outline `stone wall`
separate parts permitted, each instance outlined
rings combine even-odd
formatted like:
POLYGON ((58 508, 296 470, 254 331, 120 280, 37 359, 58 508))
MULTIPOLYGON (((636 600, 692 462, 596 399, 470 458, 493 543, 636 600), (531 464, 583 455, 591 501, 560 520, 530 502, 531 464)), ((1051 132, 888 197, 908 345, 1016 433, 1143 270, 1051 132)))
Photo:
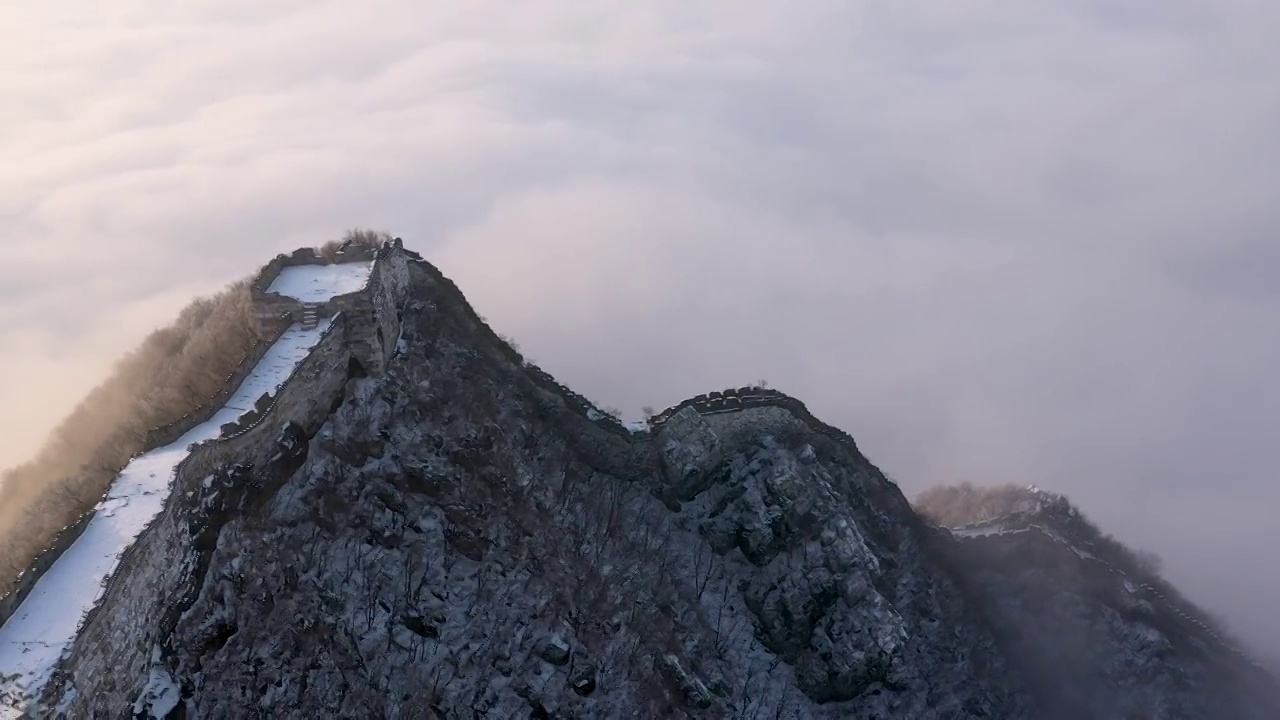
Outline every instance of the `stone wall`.
POLYGON ((202 405, 173 423, 154 429, 148 433, 143 452, 164 446, 176 441, 192 429, 213 417, 222 408, 244 380, 253 370, 266 352, 288 328, 288 323, 278 321, 267 329, 265 338, 257 343, 228 377, 217 395, 210 401, 202 405))
POLYGON ((805 423, 815 431, 829 438, 835 443, 860 456, 856 443, 849 434, 816 418, 800 400, 779 391, 760 387, 749 386, 730 390, 707 393, 686 400, 653 416, 649 421, 651 429, 658 430, 683 409, 690 408, 702 415, 717 415, 736 412, 748 409, 773 407, 786 410, 805 423))
POLYGON ((366 262, 372 260, 378 252, 365 246, 361 245, 345 247, 339 250, 334 259, 330 260, 311 248, 301 248, 288 254, 279 254, 265 265, 256 276, 251 286, 253 290, 265 293, 285 267, 303 265, 322 265, 353 262, 366 262))
POLYGON ((281 322, 286 325, 296 321, 302 310, 302 303, 296 299, 272 293, 259 292, 256 289, 252 291, 254 303, 255 316, 260 325, 265 326, 270 323, 281 322))
POLYGON ((278 392, 274 403, 256 425, 230 438, 199 443, 177 469, 170 501, 124 556, 97 606, 90 611, 72 648, 44 695, 50 707, 62 702, 68 717, 91 717, 94 707, 128 708, 146 682, 153 648, 169 631, 166 620, 199 580, 194 575, 199 559, 189 512, 195 499, 205 492, 204 481, 213 469, 233 465, 266 465, 278 451, 277 440, 285 423, 295 423, 311 434, 323 423, 345 383, 350 353, 346 345, 347 321, 341 314, 306 360, 302 362, 278 392))
MULTIPOLYGON (((211 418, 220 409, 262 358, 266 351, 287 328, 287 324, 277 323, 268 330, 268 337, 256 344, 230 375, 219 392, 213 399, 173 422, 147 432, 143 453, 172 443, 195 427, 211 418)), ((17 579, 14 588, 0 599, 0 625, 4 624, 21 605, 40 578, 82 534, 95 514, 91 509, 58 532, 50 546, 34 559, 31 564, 17 579)))
POLYGON ((381 352, 381 357, 375 368, 378 372, 390 361, 400 337, 404 311, 411 285, 408 259, 404 253, 389 245, 384 247, 375 260, 367 294, 370 305, 370 326, 373 330, 373 340, 381 352))
MULTIPOLYGON (((409 284, 408 259, 398 242, 375 251, 364 247, 340 250, 335 262, 374 261, 369 284, 363 291, 333 298, 317 314, 334 318, 334 325, 254 422, 228 436, 198 445, 179 467, 172 491, 180 496, 200 493, 201 469, 232 462, 266 462, 280 426, 289 421, 314 432, 345 381, 349 359, 355 354, 368 369, 380 373, 394 352, 409 284)), ((159 637, 160 617, 190 578, 194 561, 191 539, 176 511, 185 503, 170 503, 124 555, 99 603, 89 611, 68 660, 47 688, 46 698, 59 697, 68 686, 83 692, 117 694, 141 683, 146 669, 121 666, 127 659, 150 658, 149 644, 159 637)), ((268 338, 254 347, 227 380, 217 397, 175 422, 147 433, 146 450, 170 444, 217 412, 301 310, 301 302, 265 291, 285 267, 331 262, 308 248, 272 259, 255 278, 252 288, 258 320, 268 326, 268 338)), ((40 577, 79 538, 93 517, 92 511, 65 528, 20 578, 17 587, 0 601, 0 625, 20 607, 40 577)))
POLYGON ((319 316, 340 312, 346 317, 345 330, 347 340, 353 354, 369 372, 379 374, 383 372, 394 351, 400 332, 402 316, 409 289, 408 257, 387 244, 373 256, 368 283, 363 291, 337 296, 319 308, 319 316))
POLYGON ((50 546, 34 559, 29 567, 17 578, 14 586, 7 595, 0 599, 0 626, 7 622, 22 604, 40 578, 75 541, 83 534, 94 514, 92 510, 83 514, 76 520, 59 531, 50 546))
POLYGON ((280 254, 268 262, 255 277, 251 285, 250 289, 259 322, 269 322, 277 318, 286 318, 289 322, 296 321, 297 315, 301 310, 301 303, 295 299, 268 292, 268 289, 286 267, 311 264, 320 266, 329 262, 317 255, 313 249, 303 248, 288 254, 280 254))
MULTIPOLYGON (((369 287, 364 291, 336 297, 320 309, 319 317, 330 317, 347 310, 355 321, 342 321, 337 328, 345 341, 368 346, 359 358, 370 367, 380 370, 394 349, 394 339, 399 333, 398 311, 408 290, 407 257, 402 253, 376 252, 362 246, 338 252, 337 262, 375 261, 369 287), (377 334, 371 330, 374 314, 371 295, 378 295, 378 304, 389 309, 382 313, 393 322, 383 319, 384 334, 392 338, 385 347, 373 341, 377 334), (394 255, 390 260, 378 257, 381 253, 394 255), (382 275, 389 270, 386 280, 382 275)), ((144 452, 173 443, 199 424, 207 421, 217 413, 261 359, 268 348, 288 329, 294 312, 300 310, 301 302, 265 291, 287 266, 330 263, 310 249, 301 249, 291 254, 281 254, 271 260, 256 276, 252 285, 256 315, 266 329, 264 339, 255 345, 229 376, 216 396, 172 423, 150 430, 144 443, 144 452)), ((20 606, 39 579, 81 535, 94 514, 91 510, 60 531, 49 548, 42 552, 19 577, 14 588, 0 599, 0 625, 4 624, 20 606)))
MULTIPOLYGON (((400 322, 409 283, 408 258, 400 245, 387 244, 375 251, 361 245, 338 252, 336 263, 373 262, 366 288, 360 291, 337 296, 317 308, 317 317, 327 317, 342 312, 348 319, 346 334, 358 359, 372 372, 380 373, 393 353, 400 330, 400 322)), ((329 260, 307 248, 288 255, 280 255, 268 263, 254 280, 251 290, 259 322, 274 322, 281 318, 297 322, 305 304, 295 299, 266 291, 285 268, 293 266, 330 264, 329 260)))
MULTIPOLYGON (((301 248, 289 254, 280 254, 267 263, 255 277, 251 285, 251 292, 259 322, 269 323, 287 315, 291 321, 296 321, 303 305, 299 300, 268 292, 268 289, 286 267, 306 265, 323 265, 356 262, 370 262, 379 252, 362 245, 341 248, 332 260, 320 255, 312 248, 301 248)), ((339 310, 346 309, 338 297, 330 303, 339 310)), ((356 302, 354 297, 363 293, 354 293, 343 297, 348 299, 344 302, 356 302)))
MULTIPOLYGON (((403 314, 416 274, 425 274, 432 293, 450 296, 498 353, 524 370, 529 380, 598 427, 630 442, 647 442, 649 433, 634 433, 545 372, 524 362, 523 357, 482 320, 451 281, 417 254, 405 250, 398 239, 363 257, 343 257, 341 261, 374 260, 369 282, 364 291, 337 297, 321 309, 322 316, 338 313, 322 341, 301 364, 254 423, 225 438, 197 445, 177 470, 170 502, 126 553, 95 608, 90 611, 72 649, 46 693, 51 702, 64 697, 69 717, 87 716, 107 698, 109 707, 128 707, 145 683, 153 645, 167 635, 166 619, 192 589, 200 557, 188 514, 192 501, 174 502, 172 498, 200 498, 211 469, 231 464, 263 465, 279 452, 278 440, 284 425, 294 422, 310 434, 322 424, 345 382, 350 360, 354 357, 370 372, 380 375, 395 352, 403 314)), ((790 425, 784 415, 803 423, 857 454, 856 444, 847 434, 814 418, 800 401, 775 391, 751 387, 693 397, 651 418, 650 429, 655 434, 676 417, 698 418, 719 437, 736 435, 752 413, 739 414, 742 410, 769 409, 770 420, 790 425)), ((286 266, 328 262, 310 250, 273 258, 255 280, 253 290, 264 320, 286 326, 288 317, 301 303, 264 291, 286 266)), ((155 432, 147 446, 167 445, 197 423, 194 413, 172 427, 155 432)), ((72 543, 87 522, 87 516, 61 535, 45 567, 72 543)), ((0 600, 0 622, 5 618, 5 602, 17 606, 22 598, 0 600)), ((227 393, 240 383, 232 376, 227 393)))

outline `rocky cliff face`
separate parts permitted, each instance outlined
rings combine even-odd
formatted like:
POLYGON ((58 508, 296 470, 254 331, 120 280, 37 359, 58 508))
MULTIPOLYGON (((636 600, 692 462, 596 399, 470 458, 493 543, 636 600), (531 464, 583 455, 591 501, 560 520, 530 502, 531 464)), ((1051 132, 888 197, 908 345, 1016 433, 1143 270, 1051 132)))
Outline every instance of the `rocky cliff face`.
POLYGON ((689 408, 655 434, 621 432, 578 412, 508 359, 454 298, 423 285, 406 315, 401 349, 384 377, 352 379, 324 428, 277 467, 231 468, 214 486, 242 493, 217 535, 198 596, 177 622, 159 662, 197 715, 380 715, 414 717, 660 717, 686 713, 711 717, 1013 717, 1029 708, 995 647, 927 546, 938 539, 866 460, 821 436, 786 410, 762 408, 707 418, 689 408))
POLYGON ((271 414, 270 452, 224 453, 170 498, 177 551, 134 554, 131 563, 164 565, 168 586, 107 593, 98 614, 135 617, 125 603, 154 604, 144 632, 117 623, 114 637, 93 641, 128 648, 134 663, 104 663, 79 641, 32 714, 62 710, 67 716, 501 718, 699 717, 714 718, 1247 718, 1275 682, 1184 627, 1171 628, 1159 598, 1116 592, 1123 579, 1104 578, 1067 597, 1056 589, 1080 571, 1058 547, 1017 532, 954 534, 921 519, 895 487, 852 444, 813 420, 797 401, 767 392, 681 404, 648 429, 624 429, 525 364, 485 326, 438 271, 409 257, 381 317, 397 316, 389 359, 374 369, 354 354, 332 355, 306 423, 271 414), (1073 655, 1061 678, 1048 671, 1067 645, 1057 622, 1090 641, 1103 636, 1105 653, 1073 655))

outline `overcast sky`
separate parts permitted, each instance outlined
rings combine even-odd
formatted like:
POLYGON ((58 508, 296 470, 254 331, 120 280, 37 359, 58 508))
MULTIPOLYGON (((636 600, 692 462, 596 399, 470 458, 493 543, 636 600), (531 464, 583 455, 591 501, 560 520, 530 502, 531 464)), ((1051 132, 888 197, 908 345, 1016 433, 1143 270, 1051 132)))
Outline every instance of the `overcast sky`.
POLYGON ((864 0, 431 3, 383 0, 116 1, 0 4, 0 425, 0 466, 19 462, 119 356, 193 297, 249 273, 277 252, 321 242, 354 225, 390 229, 452 276, 491 323, 551 372, 593 399, 637 415, 640 407, 763 378, 853 434, 865 452, 912 494, 934 482, 1031 483, 1067 493, 1109 532, 1165 557, 1168 577, 1272 653, 1280 651, 1280 455, 1280 237, 1280 4, 1266 0, 928 0, 906 4, 864 0))

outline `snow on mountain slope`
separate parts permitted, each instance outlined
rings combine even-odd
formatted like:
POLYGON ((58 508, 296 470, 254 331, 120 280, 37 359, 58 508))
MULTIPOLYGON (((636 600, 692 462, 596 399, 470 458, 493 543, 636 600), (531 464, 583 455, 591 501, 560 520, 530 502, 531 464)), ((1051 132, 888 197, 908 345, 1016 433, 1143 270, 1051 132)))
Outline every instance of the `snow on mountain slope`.
MULTIPOLYGON (((166 717, 614 717, 1121 720, 1276 720, 1275 683, 1217 640, 1190 604, 1054 494, 1026 487, 995 495, 961 491, 950 497, 955 522, 927 522, 843 432, 817 420, 797 398, 753 387, 693 397, 640 423, 620 423, 528 361, 489 328, 450 281, 397 240, 381 245, 365 279, 359 266, 290 271, 260 282, 299 299, 324 299, 358 286, 330 327, 274 397, 271 421, 228 441, 198 446, 170 486, 144 473, 102 505, 104 519, 154 503, 164 510, 135 541, 128 538, 147 518, 118 532, 131 549, 113 562, 108 547, 78 548, 117 564, 104 595, 91 562, 82 597, 56 613, 76 636, 60 655, 26 606, 27 642, 0 656, 18 684, 52 676, 27 708, 59 708, 69 717, 166 717)), ((291 363, 266 358, 226 409, 248 408, 291 363)), ((267 319, 317 309, 259 294, 267 319)), ((288 260, 305 267, 319 258, 296 252, 288 260)))
MULTIPOLYGON (((263 393, 272 391, 284 383, 329 327, 327 319, 310 331, 294 325, 275 342, 221 410, 171 444, 150 451, 131 460, 98 505, 86 530, 40 579, 13 617, 0 628, 0 695, 33 696, 43 687, 60 657, 73 641, 86 613, 98 602, 123 554, 167 502, 174 470, 188 456, 191 445, 218 438, 222 424, 234 421, 263 393)), ((0 718, 16 717, 15 711, 0 705, 0 718)))

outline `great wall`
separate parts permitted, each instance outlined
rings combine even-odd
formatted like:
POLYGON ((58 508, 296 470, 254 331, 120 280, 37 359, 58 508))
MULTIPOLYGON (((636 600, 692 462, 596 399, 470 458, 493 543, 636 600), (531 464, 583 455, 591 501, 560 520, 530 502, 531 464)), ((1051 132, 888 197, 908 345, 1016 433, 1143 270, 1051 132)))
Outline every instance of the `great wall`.
POLYGON ((214 402, 195 410, 178 422, 150 432, 146 451, 136 455, 95 508, 60 533, 54 544, 22 574, 15 589, 0 601, 0 718, 23 713, 43 698, 61 697, 67 705, 58 709, 76 716, 76 692, 93 691, 100 668, 111 667, 123 677, 143 678, 148 651, 156 641, 161 618, 189 590, 190 572, 197 562, 191 508, 167 498, 198 495, 212 468, 239 463, 266 464, 279 454, 280 437, 289 426, 314 433, 345 383, 352 362, 380 373, 393 351, 408 280, 407 260, 395 243, 376 250, 360 248, 326 259, 309 250, 275 258, 255 279, 253 290, 258 317, 267 338, 238 367, 214 402), (274 283, 293 268, 308 266, 360 267, 364 278, 352 292, 335 292, 320 304, 271 290, 274 283), (152 457, 182 457, 168 472, 145 472, 152 457), (126 526, 131 514, 143 518, 140 529, 126 526), (126 481, 134 465, 143 469, 138 481, 126 481), (123 543, 119 551, 103 550, 123 543))
MULTIPOLYGON (((758 386, 747 386, 690 397, 637 423, 625 424, 524 358, 513 345, 489 326, 450 279, 397 238, 377 248, 347 247, 328 257, 309 249, 275 257, 257 274, 250 289, 263 338, 230 374, 220 394, 179 421, 149 432, 145 451, 135 459, 179 442, 195 429, 216 422, 216 433, 191 445, 173 471, 157 512, 129 542, 81 609, 61 647, 39 633, 23 637, 19 621, 28 603, 42 603, 41 584, 85 535, 95 518, 115 512, 111 489, 97 506, 66 528, 20 577, 15 589, 0 600, 0 720, 58 704, 57 711, 70 718, 83 708, 79 701, 101 691, 136 697, 139 688, 101 687, 99 677, 146 679, 148 663, 163 641, 163 631, 196 588, 192 579, 201 562, 200 537, 209 530, 200 509, 168 498, 208 497, 216 468, 268 466, 319 430, 353 372, 382 375, 400 347, 401 322, 408 307, 422 310, 423 291, 413 292, 415 274, 432 300, 448 301, 481 335, 476 345, 499 354, 530 382, 560 402, 579 420, 604 431, 612 439, 641 449, 661 435, 694 436, 704 428, 723 438, 749 426, 797 423, 861 458, 853 437, 815 417, 801 401, 782 392, 758 386), (243 387, 265 359, 291 333, 314 333, 314 340, 280 383, 249 393, 243 387), (287 293, 274 286, 292 268, 309 268, 329 275, 330 294, 287 293), (357 285, 336 275, 340 266, 366 266, 357 285), (38 644, 48 662, 34 671, 23 655, 38 644), (775 419, 749 414, 748 410, 777 412, 775 419)), ((1129 579, 1127 574, 1037 525, 1004 532, 988 522, 944 532, 961 542, 984 543, 1015 532, 1039 534, 1048 544, 1066 546, 1084 564, 1117 578, 1131 597, 1167 601, 1163 588, 1129 579)), ((1247 655, 1175 603, 1170 612, 1209 641, 1259 668, 1247 655)))
MULTIPOLYGON (((1168 607, 1174 617, 1194 627, 1194 632, 1223 650, 1255 668, 1265 670, 1264 666, 1243 650, 1218 634, 1213 627, 1197 616, 1200 611, 1180 597, 1166 581, 1157 577, 1143 582, 1130 577, 1130 573, 1097 556, 1090 546, 1083 550, 1046 525, 1036 521, 1034 511, 1016 513, 947 529, 948 533, 962 543, 978 545, 994 543, 1013 535, 1025 536, 1020 548, 1027 548, 1026 538, 1056 550, 1059 546, 1071 552, 1069 557, 1074 556, 1084 572, 1095 570, 1102 576, 1110 575, 1120 578, 1120 587, 1128 597, 1117 604, 1133 607, 1137 602, 1145 612, 1154 612, 1153 599, 1168 607), (1180 604, 1193 609, 1190 614, 1180 604)), ((1033 486, 1028 490, 1042 497, 1051 497, 1033 486)), ((1056 502, 1062 498, 1051 498, 1056 502)))
POLYGON ((528 379, 593 425, 628 443, 644 443, 682 417, 686 421, 774 407, 856 454, 856 445, 850 435, 816 419, 800 401, 773 389, 746 387, 692 397, 648 418, 643 427, 627 426, 525 359, 478 315, 454 283, 397 238, 376 248, 345 246, 330 258, 308 248, 274 258, 256 276, 251 288, 255 313, 266 337, 241 362, 217 397, 173 424, 153 430, 136 461, 172 447, 199 429, 216 423, 216 429, 184 449, 169 478, 160 478, 163 490, 146 492, 158 509, 126 543, 99 580, 89 576, 75 581, 85 601, 57 638, 48 629, 26 621, 47 598, 66 563, 97 519, 106 523, 118 509, 112 494, 128 473, 122 473, 97 506, 62 531, 54 543, 20 576, 16 588, 0 600, 0 718, 16 716, 52 698, 62 698, 58 711, 76 717, 80 699, 111 688, 99 687, 99 677, 145 678, 147 662, 161 640, 160 629, 193 590, 192 571, 202 562, 196 541, 203 521, 187 504, 166 500, 207 496, 214 468, 264 466, 278 460, 290 437, 311 437, 322 423, 354 370, 379 376, 398 349, 403 314, 410 299, 411 267, 424 274, 432 293, 453 303, 506 359, 522 369, 528 379), (314 333, 314 340, 281 379, 259 393, 245 393, 245 387, 271 352, 292 334, 314 333), (310 266, 332 285, 326 293, 280 292, 274 286, 284 274, 310 266), (338 276, 343 268, 367 266, 360 284, 338 276), (37 647, 43 660, 32 661, 31 651, 37 647))

